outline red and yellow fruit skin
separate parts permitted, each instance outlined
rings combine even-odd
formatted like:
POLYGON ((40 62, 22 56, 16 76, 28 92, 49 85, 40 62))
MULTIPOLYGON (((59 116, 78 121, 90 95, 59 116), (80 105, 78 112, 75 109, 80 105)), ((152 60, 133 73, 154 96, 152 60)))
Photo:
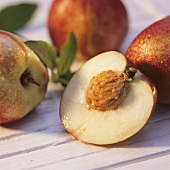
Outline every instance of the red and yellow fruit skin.
POLYGON ((128 29, 128 19, 127 12, 124 6, 120 0, 60 0, 54 0, 51 7, 48 19, 48 26, 50 35, 54 44, 57 48, 60 52, 60 50, 67 39, 69 32, 74 32, 76 36, 78 43, 78 49, 77 56, 78 58, 89 59, 95 56, 100 53, 111 50, 117 50, 124 39, 127 33, 128 29))
POLYGON ((168 16, 152 24, 142 31, 133 41, 128 48, 125 54, 125 57, 129 60, 140 70, 154 82, 158 91, 158 102, 164 104, 170 104, 170 16, 168 16))
POLYGON ((12 122, 16 121, 22 118, 32 110, 35 106, 39 104, 44 97, 47 89, 48 81, 48 72, 46 68, 40 61, 33 51, 28 48, 24 43, 24 39, 13 34, 5 31, 0 30, 0 124, 12 122), (31 73, 35 77, 39 77, 38 80, 39 86, 34 85, 25 87, 23 87, 20 81, 21 76, 26 69, 33 67, 34 65, 34 74, 32 71, 31 73), (32 58, 34 58, 34 64, 32 58))

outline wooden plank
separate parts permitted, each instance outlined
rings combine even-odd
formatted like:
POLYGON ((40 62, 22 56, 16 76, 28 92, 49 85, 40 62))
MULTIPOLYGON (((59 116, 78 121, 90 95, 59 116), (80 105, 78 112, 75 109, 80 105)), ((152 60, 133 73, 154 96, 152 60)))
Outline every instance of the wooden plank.
POLYGON ((136 170, 134 169, 141 170, 152 170, 150 169, 157 170, 155 169, 162 170, 169 170, 170 168, 170 155, 164 155, 166 156, 162 156, 154 158, 147 160, 142 161, 137 163, 135 163, 128 165, 117 168, 115 169, 118 170, 136 170))
POLYGON ((165 137, 161 139, 156 138, 156 140, 151 140, 143 142, 136 144, 129 145, 122 147, 110 147, 112 148, 92 146, 81 144, 78 141, 62 144, 55 146, 54 145, 50 147, 32 152, 24 153, 22 155, 18 155, 14 157, 9 157, 5 159, 1 159, 0 164, 4 169, 22 169, 26 168, 28 169, 32 168, 39 169, 57 169, 62 168, 69 169, 97 169, 114 168, 131 163, 143 160, 154 157, 158 154, 158 156, 166 154, 169 152, 169 145, 168 141, 170 140, 170 135, 169 137, 165 137), (166 146, 162 148, 159 146, 166 146), (147 143, 148 147, 145 147, 147 143))
POLYGON ((54 167, 58 168, 63 166, 72 168, 77 164, 79 164, 78 168, 82 169, 88 167, 89 169, 94 168, 101 168, 107 166, 116 167, 120 165, 139 160, 140 161, 149 157, 150 159, 156 155, 163 155, 169 153, 170 149, 170 131, 169 133, 170 125, 170 119, 164 120, 148 124, 137 134, 131 138, 125 141, 115 145, 103 146, 99 147, 99 146, 90 145, 82 143, 79 141, 74 141, 68 133, 63 130, 62 126, 56 126, 56 129, 50 129, 48 130, 21 136, 15 140, 11 139, 1 141, 3 146, 0 150, 1 155, 0 166, 9 169, 18 169, 23 166, 27 165, 27 168, 32 168, 36 167, 49 166, 51 170, 54 167), (16 159, 20 163, 15 164, 16 159))
POLYGON ((50 169, 59 169, 63 167, 67 169, 111 169, 116 168, 120 166, 130 164, 128 163, 133 163, 144 160, 153 158, 156 156, 161 156, 165 154, 170 154, 170 146, 169 146, 170 135, 168 135, 169 137, 164 137, 161 139, 156 138, 156 139, 144 141, 144 142, 134 144, 125 146, 123 147, 119 147, 107 148, 91 154, 86 154, 81 156, 75 157, 71 157, 68 159, 64 159, 61 161, 56 160, 47 165, 43 164, 43 165, 38 167, 34 167, 36 170, 41 169, 41 170, 49 168, 50 169))

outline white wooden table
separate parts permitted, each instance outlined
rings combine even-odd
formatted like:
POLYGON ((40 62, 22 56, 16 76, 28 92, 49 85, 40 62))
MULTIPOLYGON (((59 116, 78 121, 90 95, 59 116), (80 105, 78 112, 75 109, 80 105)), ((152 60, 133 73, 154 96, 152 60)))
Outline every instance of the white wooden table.
MULTIPOLYGON (((128 170, 148 170, 146 169, 161 170, 170 169, 170 105, 158 105, 154 113, 148 122, 142 130, 134 136, 123 142, 114 145, 104 146, 96 146, 83 143, 75 139, 69 134, 65 130, 60 121, 59 116, 59 103, 63 92, 59 86, 50 84, 45 98, 40 105, 27 116, 21 120, 17 122, 0 126, 0 170, 17 170, 34 169, 38 170, 75 169, 105 169, 128 170)), ((135 36, 144 28, 153 22, 169 14, 170 10, 170 0, 123 0, 129 13, 130 25, 129 33, 121 47, 122 54, 126 49, 135 36)), ((37 40, 39 39, 51 42, 47 31, 46 22, 51 0, 29 0, 29 2, 35 2, 39 3, 39 8, 31 22, 23 29, 18 32, 28 39, 37 40)), ((11 3, 22 2, 25 0, 0 0, 0 8, 11 3)), ((75 68, 77 65, 75 62, 74 64, 75 68)))

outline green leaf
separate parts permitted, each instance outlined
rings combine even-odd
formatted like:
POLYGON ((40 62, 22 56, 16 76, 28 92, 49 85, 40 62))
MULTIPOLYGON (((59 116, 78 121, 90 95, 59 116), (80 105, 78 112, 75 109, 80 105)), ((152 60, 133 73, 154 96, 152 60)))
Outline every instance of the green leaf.
POLYGON ((72 63, 75 58, 75 56, 77 48, 77 44, 76 39, 74 33, 71 32, 69 35, 68 41, 66 42, 61 50, 60 58, 59 59, 57 71, 58 71, 59 77, 60 77, 69 73, 70 73, 70 67, 72 63))
POLYGON ((47 43, 48 42, 40 41, 26 41, 25 44, 35 52, 44 64, 46 66, 52 70, 53 71, 57 66, 57 53, 54 47, 47 43))
POLYGON ((53 72, 52 71, 52 75, 50 81, 54 83, 59 83, 59 82, 64 86, 66 87, 72 77, 75 73, 76 72, 68 72, 67 74, 60 76, 57 74, 53 72))
POLYGON ((59 77, 58 80, 61 84, 62 82, 62 85, 66 87, 72 77, 75 73, 76 72, 72 72, 68 71, 67 74, 64 75, 59 77))
POLYGON ((61 54, 59 58, 57 56, 57 52, 53 46, 52 46, 46 42, 42 41, 26 41, 25 44, 36 53, 41 60, 44 64, 45 65, 52 70, 51 79, 51 81, 55 83, 59 83, 60 82, 63 86, 67 86, 67 85, 74 73, 73 73, 70 71, 70 67, 72 63, 75 58, 77 47, 76 39, 73 33, 70 33, 68 40, 63 47, 61 51, 61 54))
POLYGON ((9 6, 5 8, 0 11, 0 29, 13 32, 14 31, 20 28, 26 24, 28 22, 32 15, 35 11, 37 7, 37 5, 36 4, 22 3, 23 4, 13 5, 9 6))

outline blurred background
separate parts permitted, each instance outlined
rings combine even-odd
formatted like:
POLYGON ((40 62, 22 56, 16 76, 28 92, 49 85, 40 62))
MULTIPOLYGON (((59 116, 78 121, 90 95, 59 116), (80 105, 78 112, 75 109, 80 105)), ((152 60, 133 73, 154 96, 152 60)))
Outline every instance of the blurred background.
MULTIPOLYGON (((125 6, 128 13, 129 19, 129 30, 127 35, 120 47, 120 52, 124 53, 131 42, 139 32, 140 32, 149 25, 154 22, 170 14, 170 1, 168 0, 141 0, 143 1, 137 0, 122 0, 125 6)), ((21 29, 17 30, 19 34, 25 37, 30 40, 43 40, 48 42, 51 43, 51 40, 48 32, 47 25, 47 20, 50 7, 53 0, 6 0, 2 1, 2 0, 0 2, 0 9, 1 9, 9 5, 10 5, 23 2, 34 3, 38 4, 38 8, 28 24, 21 29)))

